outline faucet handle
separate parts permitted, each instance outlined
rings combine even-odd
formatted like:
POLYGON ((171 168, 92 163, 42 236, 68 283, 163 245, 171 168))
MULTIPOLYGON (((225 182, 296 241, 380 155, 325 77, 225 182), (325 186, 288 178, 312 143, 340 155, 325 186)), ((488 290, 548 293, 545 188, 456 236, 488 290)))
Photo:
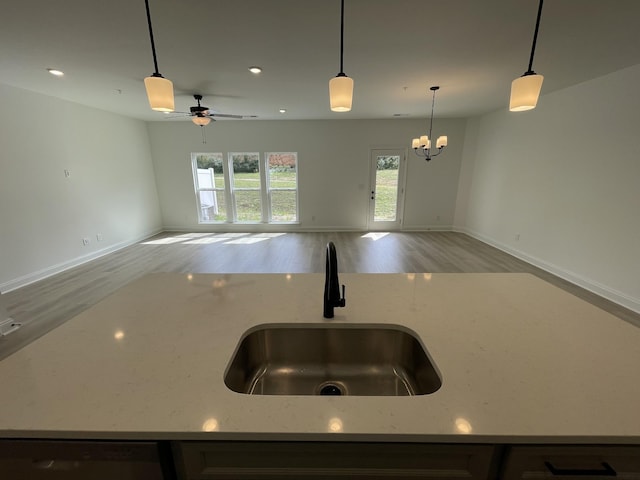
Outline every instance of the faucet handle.
POLYGON ((338 305, 341 307, 345 307, 346 303, 345 290, 345 286, 343 283, 342 288, 342 293, 341 297, 342 297, 339 301, 340 304, 338 305))

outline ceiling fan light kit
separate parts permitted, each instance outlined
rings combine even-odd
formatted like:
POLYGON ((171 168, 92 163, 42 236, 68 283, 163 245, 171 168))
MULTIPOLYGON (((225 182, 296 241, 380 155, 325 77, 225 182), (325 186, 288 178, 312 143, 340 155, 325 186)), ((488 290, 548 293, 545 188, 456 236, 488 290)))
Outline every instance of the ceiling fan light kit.
POLYGON ((149 0, 145 0, 148 27, 155 71, 151 76, 145 78, 144 82, 150 106, 152 110, 163 112, 173 112, 175 109, 173 86, 172 82, 164 77, 159 73, 151 20, 149 5, 149 0))
POLYGON ((211 118, 204 116, 195 116, 192 118, 192 122, 197 125, 203 127, 207 125, 211 122, 211 118))
POLYGON ((530 110, 536 107, 544 77, 534 72, 532 68, 541 16, 543 4, 543 0, 540 0, 539 5, 533 40, 528 70, 520 77, 512 81, 509 110, 513 112, 530 110))
POLYGON ((175 114, 168 116, 168 118, 185 117, 191 117, 192 122, 197 125, 203 127, 216 120, 216 118, 225 118, 240 119, 245 118, 241 115, 226 114, 211 112, 209 107, 201 105, 201 101, 204 97, 199 94, 194 94, 193 97, 196 101, 197 105, 189 107, 189 112, 172 112, 175 114))
POLYGON ((353 79, 347 76, 343 70, 344 21, 344 0, 341 0, 341 23, 340 46, 340 71, 337 76, 331 79, 329 83, 330 101, 330 107, 331 111, 340 112, 346 112, 350 111, 352 107, 352 103, 354 83, 353 79))

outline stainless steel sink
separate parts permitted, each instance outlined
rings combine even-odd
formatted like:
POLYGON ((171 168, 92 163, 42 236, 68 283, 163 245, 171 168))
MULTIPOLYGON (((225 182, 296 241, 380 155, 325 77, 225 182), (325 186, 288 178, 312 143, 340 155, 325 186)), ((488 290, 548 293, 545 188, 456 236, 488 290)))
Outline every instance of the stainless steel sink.
POLYGON ((253 328, 243 335, 227 369, 224 380, 228 388, 239 393, 259 395, 341 395, 364 396, 400 396, 429 394, 438 390, 442 384, 440 376, 422 344, 411 330, 395 325, 269 324, 253 328))

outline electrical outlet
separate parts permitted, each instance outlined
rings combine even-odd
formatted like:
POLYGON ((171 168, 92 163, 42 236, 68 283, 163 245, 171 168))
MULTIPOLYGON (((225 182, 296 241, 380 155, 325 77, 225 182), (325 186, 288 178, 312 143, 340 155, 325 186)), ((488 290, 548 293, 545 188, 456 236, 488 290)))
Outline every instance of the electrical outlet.
POLYGON ((82 244, 85 246, 89 245, 90 243, 90 239, 88 238, 83 238, 82 240, 82 244))
POLYGON ((66 178, 70 177, 70 171, 68 169, 64 169, 64 175, 66 178))
POLYGON ((103 238, 102 234, 100 233, 98 234, 96 234, 96 238, 97 242, 101 242, 103 238))
POLYGON ((520 239, 520 234, 518 233, 517 235, 516 233, 514 237, 515 241, 519 241, 520 239))

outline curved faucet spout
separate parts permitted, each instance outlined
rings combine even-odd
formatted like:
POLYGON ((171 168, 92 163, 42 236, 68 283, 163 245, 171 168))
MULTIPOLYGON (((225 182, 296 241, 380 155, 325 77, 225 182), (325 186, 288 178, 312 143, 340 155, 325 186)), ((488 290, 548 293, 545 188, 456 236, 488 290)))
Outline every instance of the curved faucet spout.
POLYGON ((333 242, 328 242, 326 249, 326 270, 323 306, 324 304, 323 314, 325 318, 334 318, 334 307, 345 307, 346 303, 345 296, 345 286, 342 284, 342 294, 341 296, 338 274, 337 255, 335 246, 333 242))

